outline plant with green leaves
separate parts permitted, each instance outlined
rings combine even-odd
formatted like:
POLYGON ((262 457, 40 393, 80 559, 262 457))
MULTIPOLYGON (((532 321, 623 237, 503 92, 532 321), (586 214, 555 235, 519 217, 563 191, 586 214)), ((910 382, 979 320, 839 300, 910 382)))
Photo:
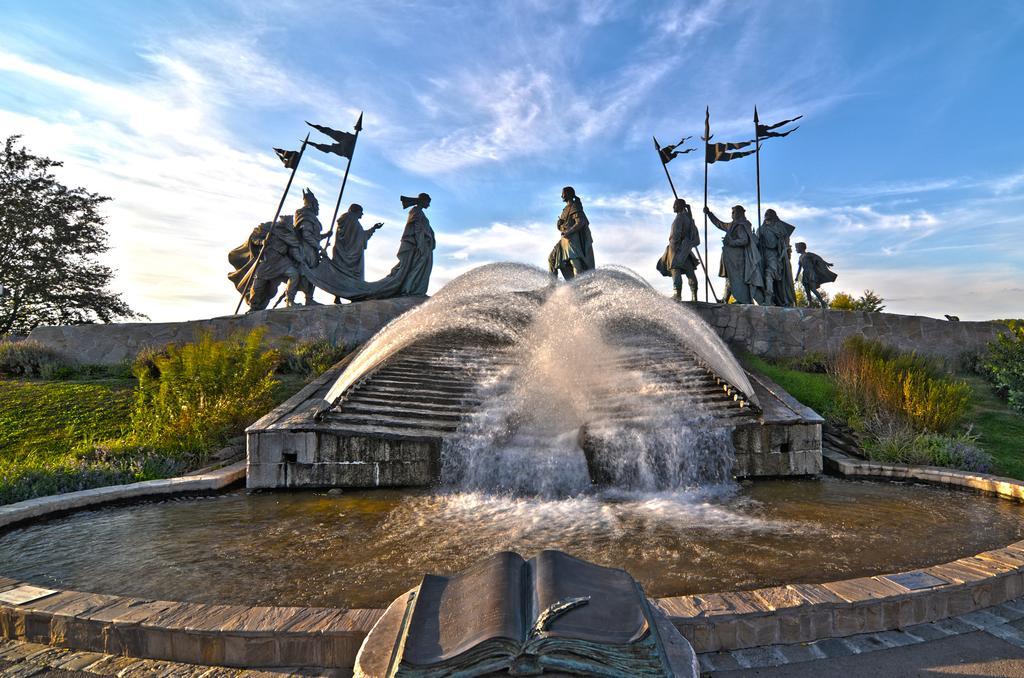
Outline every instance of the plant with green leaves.
POLYGON ((243 335, 237 335, 225 340, 214 340, 210 334, 201 334, 194 343, 168 347, 164 351, 142 355, 135 361, 134 372, 138 382, 127 443, 199 454, 205 453, 267 412, 274 404, 273 392, 278 383, 273 376, 281 355, 275 350, 265 348, 262 343, 264 330, 257 329, 243 335))
POLYGON ((1024 413, 1024 322, 1015 320, 1005 321, 1010 331, 1000 334, 988 347, 988 351, 981 363, 981 372, 992 385, 997 394, 1018 412, 1024 413))

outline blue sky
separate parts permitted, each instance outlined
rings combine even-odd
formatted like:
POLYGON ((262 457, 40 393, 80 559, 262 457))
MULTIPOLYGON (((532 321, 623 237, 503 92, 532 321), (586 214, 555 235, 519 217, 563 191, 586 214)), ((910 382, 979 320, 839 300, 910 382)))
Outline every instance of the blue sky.
MULTIPOLYGON (((225 255, 258 223, 271 217, 287 177, 270 147, 296 147, 306 131, 303 119, 349 130, 361 109, 366 117, 344 202, 361 202, 367 211, 364 223, 387 222, 368 247, 367 276, 374 279, 391 269, 404 218, 397 196, 427 191, 435 198, 429 214, 438 237, 432 290, 469 268, 494 260, 544 263, 554 241, 561 186, 575 185, 591 219, 598 264, 628 265, 668 293, 671 284, 653 270, 671 223, 671 195, 651 143, 652 133, 664 143, 701 132, 706 105, 717 141, 749 139, 755 103, 766 123, 803 113, 800 131, 762 146, 762 198, 840 273, 829 291, 875 289, 895 312, 979 319, 1024 315, 1024 115, 1024 2, 974 2, 642 2, 592 0, 576 2, 246 2, 0 2, 0 135, 19 133, 30 148, 66 162, 61 178, 115 198, 106 208, 119 287, 134 306, 159 321, 229 314, 235 304, 225 255)), ((710 167, 709 204, 722 216, 737 201, 756 213, 753 157, 710 167)), ((314 189, 329 220, 344 161, 310 151, 286 207, 297 208, 302 185, 314 189)), ((669 164, 681 193, 700 208, 704 165, 695 152, 669 164)), ((717 270, 719 238, 711 227, 711 268, 717 270)))

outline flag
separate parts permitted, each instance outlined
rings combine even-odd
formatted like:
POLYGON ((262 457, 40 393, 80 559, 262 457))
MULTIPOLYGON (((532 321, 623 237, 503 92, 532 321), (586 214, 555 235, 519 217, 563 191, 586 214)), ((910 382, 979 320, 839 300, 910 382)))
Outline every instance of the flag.
POLYGON ((661 147, 655 138, 654 143, 663 164, 666 164, 679 155, 690 153, 696 149, 691 148, 677 151, 676 148, 683 145, 686 141, 693 137, 684 137, 678 143, 661 147))
POLYGON ((300 153, 295 151, 281 149, 275 147, 274 150, 279 158, 287 169, 295 169, 297 166, 299 161, 300 153))
POLYGON ((757 137, 760 138, 785 137, 800 127, 798 126, 785 132, 774 132, 770 131, 785 125, 796 121, 802 118, 802 115, 776 123, 772 125, 763 125, 759 123, 757 111, 755 106, 754 119, 757 137))
POLYGON ((748 146, 755 141, 749 141, 706 144, 706 162, 709 163, 729 161, 755 153, 757 149, 736 153, 728 152, 748 146))
POLYGON ((356 139, 356 135, 351 133, 339 131, 328 127, 314 124, 307 121, 307 124, 337 142, 333 144, 320 144, 311 142, 310 144, 319 150, 326 153, 332 153, 346 158, 351 159, 354 149, 356 139))

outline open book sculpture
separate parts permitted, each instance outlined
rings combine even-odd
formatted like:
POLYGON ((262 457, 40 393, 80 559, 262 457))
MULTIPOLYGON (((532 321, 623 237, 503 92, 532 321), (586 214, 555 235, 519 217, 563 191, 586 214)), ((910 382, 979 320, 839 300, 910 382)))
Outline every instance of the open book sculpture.
POLYGON ((598 676, 698 676, 694 652, 665 616, 650 606, 639 584, 626 572, 589 563, 550 549, 528 560, 513 552, 500 552, 462 573, 449 577, 426 575, 418 587, 394 601, 365 640, 356 661, 354 676, 416 677, 562 674, 598 676))

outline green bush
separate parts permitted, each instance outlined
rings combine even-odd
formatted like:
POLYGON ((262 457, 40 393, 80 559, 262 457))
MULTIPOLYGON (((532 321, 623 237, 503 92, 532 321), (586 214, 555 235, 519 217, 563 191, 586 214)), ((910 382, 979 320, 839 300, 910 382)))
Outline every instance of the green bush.
POLYGON ((977 472, 991 472, 994 466, 992 457, 978 446, 978 437, 969 431, 950 436, 931 432, 916 432, 906 422, 877 413, 865 420, 862 430, 864 434, 861 447, 870 459, 885 462, 948 467, 977 472))
POLYGON ((982 359, 981 372, 992 385, 999 396, 1018 412, 1024 413, 1024 321, 1008 321, 1009 332, 1003 333, 994 341, 989 344, 987 355, 982 359))
POLYGON ((904 420, 916 431, 931 432, 945 432, 951 430, 962 418, 970 404, 971 390, 966 383, 943 376, 934 361, 912 354, 901 353, 861 337, 851 337, 844 343, 833 364, 833 369, 844 408, 866 418, 879 411, 904 420))
POLYGON ((50 378, 60 370, 70 368, 70 365, 61 353, 35 340, 24 339, 16 341, 0 340, 0 375, 11 377, 37 377, 50 378))
POLYGON ((265 350, 262 345, 263 330, 254 330, 246 335, 237 335, 226 340, 215 340, 208 334, 201 335, 195 343, 169 347, 158 353, 148 352, 138 357, 133 368, 138 384, 128 434, 123 443, 179 452, 204 454, 266 413, 274 404, 273 391, 277 384, 273 374, 281 357, 276 350, 265 350))
POLYGON ((347 355, 349 351, 345 345, 336 345, 325 339, 318 339, 296 343, 281 350, 282 358, 278 369, 281 373, 302 375, 308 377, 318 376, 331 367, 347 355))

